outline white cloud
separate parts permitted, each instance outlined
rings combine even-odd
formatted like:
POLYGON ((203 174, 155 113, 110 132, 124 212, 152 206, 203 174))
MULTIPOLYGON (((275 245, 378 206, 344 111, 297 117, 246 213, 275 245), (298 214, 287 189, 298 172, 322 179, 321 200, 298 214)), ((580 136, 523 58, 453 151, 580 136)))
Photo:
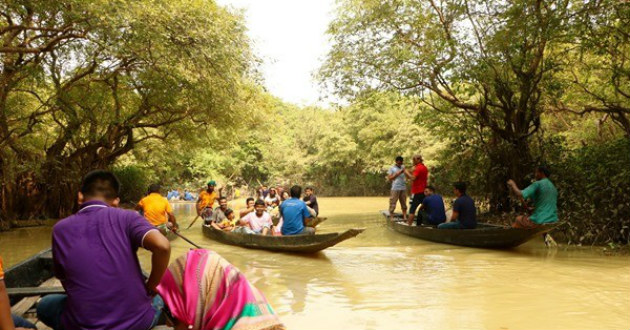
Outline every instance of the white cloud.
POLYGON ((218 0, 218 4, 244 9, 249 35, 254 41, 254 48, 258 56, 262 58, 264 62, 261 68, 265 80, 265 84, 270 92, 286 101, 302 105, 319 104, 318 100, 320 91, 312 76, 320 67, 323 59, 330 46, 325 32, 332 18, 335 0, 218 0))

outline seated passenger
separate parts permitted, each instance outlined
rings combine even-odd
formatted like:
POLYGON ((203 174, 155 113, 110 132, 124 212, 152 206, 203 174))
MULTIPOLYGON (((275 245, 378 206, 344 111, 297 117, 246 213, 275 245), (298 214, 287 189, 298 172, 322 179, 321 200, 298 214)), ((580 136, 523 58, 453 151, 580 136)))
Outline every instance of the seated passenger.
POLYGON ((207 220, 205 218, 204 220, 206 224, 215 223, 219 223, 226 219, 225 211, 228 209, 227 204, 227 197, 223 196, 219 198, 219 207, 216 208, 213 212, 211 218, 207 220))
POLYGON ((318 202, 316 196, 312 193, 314 193, 314 189, 311 187, 307 187, 305 190, 305 195, 303 199, 303 200, 307 206, 309 212, 314 219, 319 213, 318 202))
POLYGON ((477 221, 476 220, 476 208, 473 199, 466 194, 466 184, 463 182, 456 182, 454 185, 454 192, 457 197, 454 203, 451 218, 449 222, 438 225, 438 229, 472 229, 476 228, 477 221))
POLYGON ((299 199, 301 194, 301 187, 296 185, 291 188, 290 191, 291 198, 283 202, 280 206, 280 215, 283 219, 282 230, 282 235, 291 235, 308 234, 310 235, 315 234, 315 229, 311 227, 306 227, 305 223, 311 219, 311 215, 305 203, 299 199))
POLYGON ((254 204, 255 204, 255 200, 253 197, 249 197, 246 201, 246 207, 239 210, 239 218, 242 218, 248 214, 255 211, 254 204))
MULTIPOLYGON (((271 217, 265 210, 266 209, 264 201, 258 199, 255 203, 255 212, 250 213, 244 217, 239 220, 240 225, 250 229, 253 233, 258 234, 265 235, 269 234, 272 226, 272 222, 271 217)), ((249 232, 245 230, 246 233, 250 233, 249 232)))
POLYGON ((224 329, 240 330, 244 329, 257 330, 281 330, 285 328, 262 293, 249 282, 239 270, 215 252, 203 249, 195 249, 189 251, 170 264, 163 277, 158 287, 159 295, 163 297, 166 306, 165 313, 168 325, 178 329, 224 329))
POLYGON ((223 212, 226 218, 224 219, 220 222, 213 222, 212 221, 211 226, 217 229, 225 231, 232 231, 234 228, 234 221, 235 215, 233 210, 228 208, 223 212))
POLYGON ((535 172, 535 177, 536 181, 521 191, 513 180, 508 180, 508 185, 511 189, 522 201, 523 205, 527 199, 533 200, 534 204, 534 212, 530 215, 523 215, 517 216, 516 220, 511 227, 518 228, 534 228, 542 224, 558 222, 557 209, 557 199, 558 193, 555 186, 548 178, 550 174, 549 170, 543 166, 539 166, 535 172))
POLYGON ((420 208, 421 213, 418 219, 422 221, 423 224, 434 225, 438 225, 446 221, 445 207, 442 196, 435 193, 435 188, 432 186, 427 186, 424 191, 425 197, 420 208))
POLYGON ((279 203, 279 197, 275 188, 271 188, 269 191, 269 193, 264 199, 265 204, 267 207, 271 206, 275 203, 279 203))
POLYGON ((140 211, 141 209, 143 215, 151 225, 155 226, 158 229, 165 235, 168 230, 178 231, 178 226, 172 208, 168 200, 161 195, 161 186, 158 184, 153 184, 148 187, 149 194, 141 199, 136 206, 135 209, 140 211))
POLYGON ((289 199, 290 199, 290 197, 289 192, 285 191, 283 191, 282 194, 280 194, 281 199, 280 202, 281 203, 289 199))

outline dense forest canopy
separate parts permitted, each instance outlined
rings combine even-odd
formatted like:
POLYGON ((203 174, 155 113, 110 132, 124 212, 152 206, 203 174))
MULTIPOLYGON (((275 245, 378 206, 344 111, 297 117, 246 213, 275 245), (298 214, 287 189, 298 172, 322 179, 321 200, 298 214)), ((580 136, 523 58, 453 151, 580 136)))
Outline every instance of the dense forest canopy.
POLYGON ((315 186, 321 195, 384 195, 390 189, 383 175, 398 154, 405 156, 409 167, 412 154, 422 153, 430 170, 430 181, 447 195, 454 180, 467 181, 484 211, 513 212, 517 206, 509 197, 505 183, 511 177, 523 185, 530 183, 533 165, 548 164, 560 193, 560 213, 568 239, 581 242, 628 242, 630 215, 630 3, 617 1, 529 0, 504 1, 486 0, 340 0, 328 32, 333 44, 317 76, 324 90, 345 102, 327 108, 293 105, 266 93, 242 14, 209 0, 153 1, 0 1, 0 225, 16 219, 59 218, 72 212, 79 178, 93 168, 115 169, 125 185, 124 199, 137 199, 151 182, 159 182, 168 187, 198 189, 209 177, 232 185, 299 184, 315 186))

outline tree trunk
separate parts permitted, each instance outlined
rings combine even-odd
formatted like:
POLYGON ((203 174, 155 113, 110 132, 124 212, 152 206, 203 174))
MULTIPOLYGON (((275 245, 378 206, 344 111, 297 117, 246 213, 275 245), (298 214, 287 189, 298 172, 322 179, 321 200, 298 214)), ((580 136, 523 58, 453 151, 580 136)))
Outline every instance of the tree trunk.
POLYGON ((507 185, 508 179, 513 179, 521 189, 528 185, 532 181, 527 178, 531 175, 534 166, 534 162, 529 144, 526 139, 518 139, 513 143, 507 143, 497 138, 493 141, 497 144, 489 150, 494 150, 489 155, 492 164, 492 168, 488 174, 490 194, 490 211, 495 213, 502 212, 508 212, 520 209, 518 204, 511 203, 510 192, 507 185))

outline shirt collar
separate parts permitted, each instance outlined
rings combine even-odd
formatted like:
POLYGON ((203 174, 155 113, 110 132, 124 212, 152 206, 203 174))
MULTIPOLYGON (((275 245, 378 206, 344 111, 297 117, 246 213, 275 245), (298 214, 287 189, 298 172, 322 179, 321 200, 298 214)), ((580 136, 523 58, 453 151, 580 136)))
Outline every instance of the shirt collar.
POLYGON ((90 209, 101 209, 99 208, 109 207, 109 205, 103 201, 97 200, 93 200, 82 203, 80 206, 79 212, 90 209))

